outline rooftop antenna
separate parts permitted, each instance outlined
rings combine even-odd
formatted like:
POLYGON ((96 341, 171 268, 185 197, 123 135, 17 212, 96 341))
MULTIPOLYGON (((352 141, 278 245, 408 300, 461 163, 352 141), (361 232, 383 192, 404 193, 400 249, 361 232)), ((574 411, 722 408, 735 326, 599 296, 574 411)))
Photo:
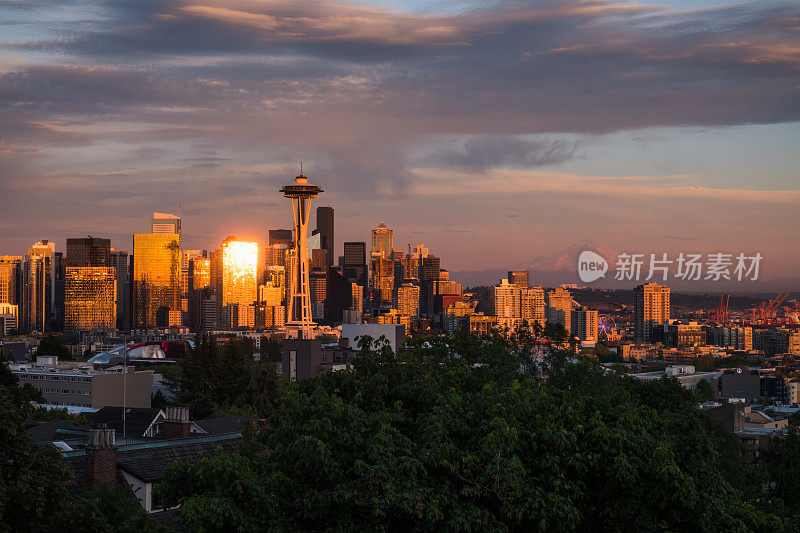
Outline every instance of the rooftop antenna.
POLYGON ((303 173, 303 164, 301 159, 300 164, 300 174, 302 177, 303 173))

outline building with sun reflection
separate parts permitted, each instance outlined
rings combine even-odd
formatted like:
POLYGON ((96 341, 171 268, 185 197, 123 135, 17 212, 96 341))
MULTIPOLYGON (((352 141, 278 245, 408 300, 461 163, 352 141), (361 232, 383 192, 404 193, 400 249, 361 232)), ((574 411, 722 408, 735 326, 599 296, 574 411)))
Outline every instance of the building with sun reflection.
POLYGON ((175 322, 175 316, 180 323, 181 295, 181 253, 178 234, 162 233, 153 234, 133 234, 133 287, 134 313, 133 328, 148 329, 173 325, 168 322, 175 322))
POLYGON ((249 310, 257 299, 257 274, 258 245, 254 242, 237 241, 234 237, 230 237, 223 242, 221 247, 222 261, 222 280, 221 303, 226 312, 230 327, 254 327, 254 313, 249 310))
POLYGON ((116 294, 117 290, 116 269, 112 267, 66 267, 65 280, 65 331, 74 332, 101 330, 109 330, 116 327, 116 294))

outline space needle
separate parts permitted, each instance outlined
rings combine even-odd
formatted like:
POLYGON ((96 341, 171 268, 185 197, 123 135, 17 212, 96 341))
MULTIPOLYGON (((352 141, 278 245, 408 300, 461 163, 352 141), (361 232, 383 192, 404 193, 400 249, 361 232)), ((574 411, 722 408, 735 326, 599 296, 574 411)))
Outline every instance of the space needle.
POLYGON ((310 297, 309 264, 307 241, 309 207, 309 200, 318 197, 323 190, 319 187, 310 183, 308 177, 303 175, 301 161, 300 174, 295 179, 293 184, 287 185, 280 189, 284 196, 291 199, 294 219, 294 231, 295 235, 291 265, 290 295, 287 312, 287 336, 299 339, 313 339, 315 324, 312 319, 310 297))

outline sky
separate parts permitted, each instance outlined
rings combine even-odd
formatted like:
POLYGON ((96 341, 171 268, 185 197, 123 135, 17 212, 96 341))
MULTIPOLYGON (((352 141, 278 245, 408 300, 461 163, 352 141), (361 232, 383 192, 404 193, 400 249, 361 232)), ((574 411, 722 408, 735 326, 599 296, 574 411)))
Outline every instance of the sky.
POLYGON ((51 239, 63 250, 64 238, 88 235, 110 237, 115 248, 130 249, 132 233, 148 231, 151 212, 182 212, 185 247, 213 249, 228 235, 264 242, 267 228, 289 227, 292 211, 277 189, 293 180, 302 159, 305 174, 326 191, 317 202, 335 207, 338 255, 343 240, 365 240, 381 220, 395 230, 395 247, 422 242, 452 271, 520 267, 586 240, 629 252, 762 253, 763 277, 800 277, 800 5, 796 2, 726 2, 677 0, 660 4, 571 0, 459 2, 454 0, 361 2, 246 0, 0 0, 0 254, 20 255, 36 240, 51 239))

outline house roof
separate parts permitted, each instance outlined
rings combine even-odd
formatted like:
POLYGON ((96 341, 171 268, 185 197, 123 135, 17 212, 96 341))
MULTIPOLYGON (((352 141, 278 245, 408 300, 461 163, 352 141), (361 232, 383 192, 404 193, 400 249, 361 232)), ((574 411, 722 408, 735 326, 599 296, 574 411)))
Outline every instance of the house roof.
POLYGON ((71 440, 77 437, 83 438, 87 435, 91 428, 72 420, 55 419, 47 421, 29 421, 26 431, 34 443, 51 442, 56 441, 71 440))
POLYGON ((185 439, 158 446, 126 450, 120 449, 118 453, 117 462, 118 469, 130 474, 146 483, 151 483, 160 481, 168 464, 175 461, 182 461, 186 460, 195 461, 199 460, 204 456, 210 456, 220 454, 229 454, 235 452, 242 437, 239 433, 220 435, 221 438, 210 439, 206 438, 190 439, 185 439))
POLYGON ((194 424, 207 434, 211 435, 237 432, 241 431, 245 422, 252 421, 257 421, 259 417, 253 416, 245 416, 241 417, 231 417, 207 419, 195 421, 194 424))
MULTIPOLYGON (((163 411, 156 408, 125 408, 126 415, 125 425, 127 434, 135 436, 143 436, 151 425, 160 415, 164 417, 163 411)), ((87 414, 87 418, 95 425, 105 425, 106 428, 115 429, 117 435, 122 435, 123 425, 123 407, 117 407, 107 406, 102 408, 95 413, 87 414)))

